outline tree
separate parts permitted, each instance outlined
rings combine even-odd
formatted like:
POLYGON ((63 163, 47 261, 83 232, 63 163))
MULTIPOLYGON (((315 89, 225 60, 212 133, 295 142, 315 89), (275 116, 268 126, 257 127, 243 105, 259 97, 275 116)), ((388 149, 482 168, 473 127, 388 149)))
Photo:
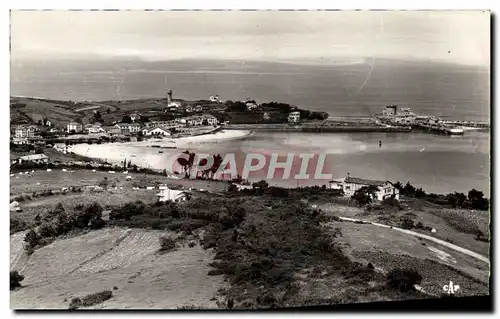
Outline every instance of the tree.
POLYGON ((126 115, 124 116, 123 117, 121 121, 123 123, 128 123, 126 124, 132 123, 132 120, 130 116, 126 115))
POLYGON ((109 108, 106 110, 107 115, 108 114, 110 114, 110 112, 111 112, 109 108))
POLYGON ((100 111, 96 111, 94 114, 94 118, 97 120, 100 120, 102 118, 101 115, 100 111))
POLYGON ((28 248, 35 248, 38 244, 40 239, 36 232, 32 229, 30 229, 26 234, 24 238, 24 242, 26 242, 28 246, 28 248))
POLYGON ((375 195, 378 190, 378 187, 371 185, 369 186, 364 186, 357 190, 355 192, 351 197, 353 199, 357 202, 360 207, 364 206, 371 203, 373 199, 374 199, 376 195, 375 195))
POLYGON ((473 189, 468 192, 468 199, 470 203, 471 208, 481 210, 488 210, 489 206, 489 202, 484 196, 483 192, 473 189))
POLYGON ((236 185, 232 183, 231 182, 228 188, 228 192, 233 193, 238 191, 238 189, 236 185))
POLYGON ((269 185, 265 180, 261 180, 261 181, 253 183, 252 186, 253 189, 257 189, 264 190, 268 188, 269 186, 269 185))
POLYGON ((24 280, 24 276, 20 274, 19 273, 16 269, 15 271, 10 271, 10 290, 13 290, 18 287, 22 287, 21 286, 20 282, 24 280))
POLYGON ((410 270, 398 268, 393 268, 387 275, 387 282, 390 287, 398 290, 402 292, 409 291, 413 289, 414 285, 420 283, 423 277, 415 270, 410 270))

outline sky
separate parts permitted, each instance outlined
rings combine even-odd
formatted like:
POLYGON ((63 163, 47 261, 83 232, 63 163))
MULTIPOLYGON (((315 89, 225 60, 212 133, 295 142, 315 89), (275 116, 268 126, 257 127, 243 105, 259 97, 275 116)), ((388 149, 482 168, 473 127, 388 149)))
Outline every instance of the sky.
POLYGON ((124 56, 156 61, 191 58, 202 59, 246 59, 276 61, 328 61, 338 59, 392 58, 409 60, 420 59, 453 63, 490 66, 490 13, 485 11, 165 11, 11 11, 11 59, 16 60, 73 58, 77 59, 96 58, 110 58, 124 56))

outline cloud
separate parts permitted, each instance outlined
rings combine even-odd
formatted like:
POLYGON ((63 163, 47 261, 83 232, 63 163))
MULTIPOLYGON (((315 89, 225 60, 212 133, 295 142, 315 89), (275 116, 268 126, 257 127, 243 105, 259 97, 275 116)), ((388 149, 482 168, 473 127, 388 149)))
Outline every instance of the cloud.
POLYGON ((460 63, 489 64, 489 13, 464 11, 437 12, 413 11, 386 12, 382 11, 242 11, 114 11, 110 12, 82 11, 13 11, 11 17, 11 33, 12 57, 17 58, 97 55, 111 57, 119 55, 132 55, 145 59, 173 59, 189 57, 224 58, 287 59, 329 58, 342 56, 434 59, 460 63))

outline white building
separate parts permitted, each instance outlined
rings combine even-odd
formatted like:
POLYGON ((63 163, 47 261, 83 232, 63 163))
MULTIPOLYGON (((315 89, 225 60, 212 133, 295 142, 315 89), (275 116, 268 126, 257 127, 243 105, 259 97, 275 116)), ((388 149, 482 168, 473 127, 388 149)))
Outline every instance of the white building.
POLYGON ((122 134, 131 133, 138 133, 141 129, 141 125, 137 123, 118 123, 114 126, 119 127, 122 132, 122 134))
POLYGON ((253 110, 258 108, 258 105, 257 104, 252 102, 248 102, 247 104, 246 102, 246 110, 249 111, 253 110))
POLYGON ((102 127, 100 124, 97 123, 93 124, 85 125, 84 130, 85 131, 90 134, 94 134, 105 133, 106 131, 102 127))
POLYGON ((143 130, 143 134, 146 136, 171 136, 171 134, 169 130, 161 127, 154 127, 156 128, 152 128, 143 130))
POLYGON ((216 117, 212 115, 208 114, 205 114, 201 116, 202 118, 202 123, 203 125, 206 120, 206 124, 209 125, 217 125, 218 121, 216 117))
POLYGON ((174 101, 167 104, 169 105, 166 105, 170 108, 178 108, 182 106, 181 102, 178 101, 174 101))
POLYGON ((73 131, 76 133, 79 133, 83 131, 83 125, 79 123, 75 122, 71 122, 67 124, 67 132, 70 133, 73 131))
POLYGON ((375 186, 379 190, 375 194, 375 199, 381 201, 394 195, 395 199, 399 200, 399 191, 391 182, 387 181, 383 181, 363 179, 362 178, 352 177, 348 174, 346 178, 339 180, 330 181, 329 185, 331 189, 342 189, 346 197, 350 197, 359 189, 365 186, 375 186))
POLYGON ((209 98, 211 102, 219 102, 219 98, 218 95, 214 95, 216 96, 210 96, 210 98, 209 98))
POLYGON ((28 162, 41 163, 47 163, 49 158, 47 155, 43 154, 35 154, 31 155, 23 156, 18 159, 18 163, 28 162))
POLYGON ((34 137, 36 129, 36 127, 31 125, 20 125, 16 127, 15 132, 15 137, 18 138, 29 138, 34 137))
POLYGON ((159 201, 164 202, 168 201, 177 202, 185 201, 187 198, 187 194, 185 191, 179 190, 173 190, 169 188, 166 186, 160 186, 160 191, 157 195, 159 201))
POLYGON ((300 121, 300 112, 296 111, 292 112, 291 112, 288 117, 288 121, 291 123, 295 123, 300 121))

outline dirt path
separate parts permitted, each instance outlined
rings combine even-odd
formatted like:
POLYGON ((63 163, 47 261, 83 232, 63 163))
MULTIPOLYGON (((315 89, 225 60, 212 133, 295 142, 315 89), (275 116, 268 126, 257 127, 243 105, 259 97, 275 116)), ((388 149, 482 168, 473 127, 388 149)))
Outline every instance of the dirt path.
POLYGON ((439 239, 413 231, 391 226, 369 221, 365 221, 358 219, 343 217, 338 217, 342 220, 356 222, 356 221, 366 223, 377 226, 387 228, 391 228, 394 230, 402 232, 411 235, 431 241, 449 248, 467 255, 477 259, 485 262, 489 264, 489 258, 461 247, 439 239))

